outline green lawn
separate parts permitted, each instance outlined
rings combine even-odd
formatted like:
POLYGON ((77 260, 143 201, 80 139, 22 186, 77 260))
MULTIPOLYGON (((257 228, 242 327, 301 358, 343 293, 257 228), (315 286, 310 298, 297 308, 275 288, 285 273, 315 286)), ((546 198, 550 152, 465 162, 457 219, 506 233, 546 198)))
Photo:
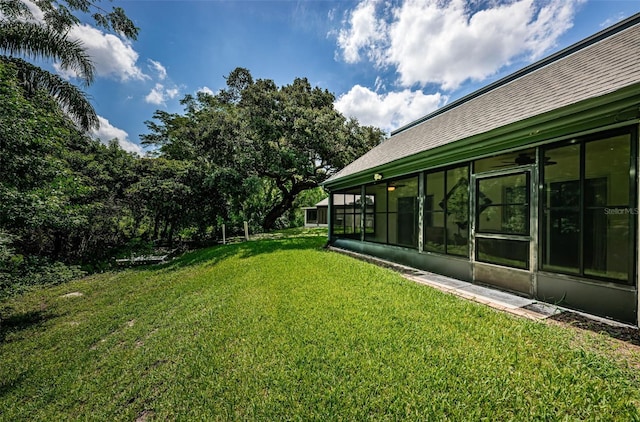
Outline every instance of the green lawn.
POLYGON ((221 246, 191 253, 162 268, 147 268, 97 275, 51 288, 37 290, 0 305, 0 420, 230 420, 360 420, 365 419, 384 420, 639 420, 640 378, 630 363, 596 343, 604 340, 568 329, 513 317, 406 280, 396 273, 322 249, 323 236, 300 236, 221 246), (77 291, 83 296, 61 297, 77 291))

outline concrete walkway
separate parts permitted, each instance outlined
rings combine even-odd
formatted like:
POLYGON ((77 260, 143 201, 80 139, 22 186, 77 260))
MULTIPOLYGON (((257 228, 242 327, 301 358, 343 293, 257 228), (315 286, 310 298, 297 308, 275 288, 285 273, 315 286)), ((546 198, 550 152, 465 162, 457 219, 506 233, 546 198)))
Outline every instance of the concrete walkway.
POLYGON ((492 288, 474 284, 445 276, 420 270, 375 257, 335 247, 329 247, 330 250, 347 255, 398 271, 404 277, 415 282, 429 286, 444 292, 452 294, 468 300, 483 304, 504 312, 534 320, 541 321, 553 316, 566 312, 571 312, 612 326, 636 328, 630 325, 561 307, 492 288))

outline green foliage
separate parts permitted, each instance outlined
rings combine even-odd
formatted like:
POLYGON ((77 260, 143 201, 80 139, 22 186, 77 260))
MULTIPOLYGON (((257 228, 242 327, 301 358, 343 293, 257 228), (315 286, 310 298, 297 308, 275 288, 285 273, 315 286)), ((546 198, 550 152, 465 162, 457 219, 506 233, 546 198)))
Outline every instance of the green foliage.
POLYGON ((52 262, 45 258, 36 256, 26 257, 20 254, 16 254, 14 250, 11 246, 12 236, 0 231, 0 299, 4 299, 13 295, 22 293, 36 286, 60 284, 81 276, 85 274, 76 266, 69 266, 59 262, 52 262))
POLYGON ((197 97, 187 96, 183 101, 186 113, 182 115, 157 111, 154 116, 155 121, 146 122, 151 133, 142 136, 144 144, 157 146, 159 155, 168 159, 193 161, 213 175, 213 181, 228 207, 232 224, 246 218, 252 226, 266 230, 291 226, 300 220, 292 214, 296 199, 302 192, 315 188, 341 168, 383 140, 383 133, 378 129, 360 126, 355 120, 347 120, 333 106, 335 98, 329 91, 314 87, 304 78, 296 78, 292 84, 279 87, 271 80, 261 79, 254 81, 248 69, 236 68, 227 78, 227 87, 215 96, 199 93, 197 97))
POLYGON ((73 13, 93 13, 94 22, 102 28, 132 39, 137 38, 138 30, 120 7, 114 7, 110 13, 98 6, 99 1, 77 0, 37 0, 33 2, 43 13, 43 21, 35 19, 29 7, 21 0, 1 0, 0 5, 0 54, 0 63, 13 65, 17 72, 19 83, 28 95, 35 95, 39 92, 45 93, 59 103, 61 109, 74 119, 84 131, 98 127, 99 122, 95 111, 82 91, 62 78, 22 59, 27 58, 39 61, 48 59, 55 60, 61 68, 75 74, 86 86, 94 80, 94 66, 81 42, 69 39, 69 29, 81 21, 73 13))
POLYGON ((83 135, 48 95, 38 92, 32 96, 27 96, 19 84, 16 67, 0 61, 0 164, 0 175, 0 230, 10 236, 4 243, 5 253, 11 247, 12 258, 3 260, 2 290, 16 292, 22 286, 63 281, 76 274, 73 265, 95 265, 111 256, 113 248, 123 243, 132 230, 126 233, 119 223, 131 214, 124 202, 126 188, 136 180, 135 168, 136 158, 113 144, 106 146, 83 135))
POLYGON ((216 247, 190 253, 162 268, 149 268, 102 274, 34 292, 4 303, 0 325, 0 367, 2 420, 133 420, 147 418, 162 420, 575 420, 639 420, 638 351, 626 350, 626 362, 607 338, 514 317, 414 283, 390 271, 321 249, 324 235, 260 241, 216 247))

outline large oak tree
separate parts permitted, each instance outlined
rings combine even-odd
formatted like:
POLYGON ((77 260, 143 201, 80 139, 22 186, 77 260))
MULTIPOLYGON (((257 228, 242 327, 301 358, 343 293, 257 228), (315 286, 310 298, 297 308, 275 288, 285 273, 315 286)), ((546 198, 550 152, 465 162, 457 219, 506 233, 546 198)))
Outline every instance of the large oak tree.
POLYGON ((143 143, 157 145, 159 154, 170 158, 183 159, 189 157, 207 164, 216 173, 233 181, 224 192, 230 196, 229 200, 238 195, 245 200, 235 205, 247 216, 260 219, 259 223, 265 231, 274 228, 281 217, 289 210, 300 193, 316 187, 347 164, 382 141, 385 135, 377 128, 360 126, 356 120, 346 118, 334 108, 335 96, 328 91, 313 86, 304 78, 296 78, 292 84, 279 87, 272 80, 264 79, 254 80, 247 69, 237 68, 227 76, 227 88, 212 96, 201 93, 195 98, 188 96, 183 101, 187 112, 183 115, 156 112, 154 116, 159 122, 146 122, 152 133, 142 136, 143 143), (246 209, 249 202, 254 210, 250 213, 246 209), (250 198, 251 194, 259 196, 258 200, 250 198))

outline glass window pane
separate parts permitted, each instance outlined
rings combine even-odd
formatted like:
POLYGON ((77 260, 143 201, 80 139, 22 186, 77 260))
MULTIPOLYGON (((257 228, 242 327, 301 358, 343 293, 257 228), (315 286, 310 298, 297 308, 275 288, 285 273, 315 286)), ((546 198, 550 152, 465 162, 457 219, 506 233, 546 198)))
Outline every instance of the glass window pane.
POLYGON ((580 160, 580 144, 573 144, 544 151, 544 176, 542 198, 544 208, 541 222, 542 232, 542 268, 546 270, 573 273, 580 273, 580 160))
POLYGON ((468 248, 469 206, 469 194, 468 165, 447 170, 446 175, 447 185, 446 218, 447 246, 446 253, 455 255, 468 256, 468 248))
POLYGON ((494 170, 500 170, 523 165, 535 164, 535 149, 528 149, 526 150, 509 153, 474 161, 474 172, 479 173, 494 170))
POLYGON ((542 244, 542 268, 549 271, 554 271, 574 273, 579 273, 580 261, 580 226, 579 222, 580 216, 579 212, 562 209, 550 209, 544 211, 542 225, 543 229, 542 244))
POLYGON ((460 221, 456 215, 454 213, 447 215, 447 248, 446 253, 461 256, 469 256, 468 247, 469 233, 468 228, 469 226, 467 221, 460 221))
POLYGON ((371 203, 375 209, 375 212, 387 212, 387 188, 385 183, 380 184, 366 186, 366 193, 367 197, 371 199, 371 203))
POLYGON ((425 177, 426 185, 425 196, 427 200, 425 208, 425 211, 443 211, 445 206, 445 195, 444 186, 445 174, 444 170, 439 172, 426 174, 425 177))
POLYGON ((490 263, 524 269, 528 269, 529 265, 529 241, 523 241, 499 239, 494 239, 476 238, 476 258, 478 261, 490 263))
POLYGON ((418 177, 412 177, 412 178, 396 180, 388 183, 388 212, 395 212, 399 210, 399 201, 403 198, 417 198, 418 194, 418 177))
POLYGON ((544 204, 548 207, 569 207, 575 209, 579 208, 580 194, 580 144, 573 144, 564 147, 551 149, 544 152, 544 185, 545 191, 543 195, 544 204))
POLYGON ((340 235, 344 233, 344 194, 340 193, 332 194, 332 231, 334 235, 340 235))
MULTIPOLYGON (((375 232, 375 219, 374 214, 366 214, 365 217, 365 232, 367 235, 376 233, 375 232)), ((366 240, 367 236, 365 236, 366 240)))
POLYGON ((373 218, 373 227, 368 229, 365 235, 365 240, 370 241, 382 243, 387 243, 387 213, 375 213, 367 217, 373 218))
POLYGON ((318 214, 317 209, 308 209, 306 210, 307 214, 307 222, 310 223, 316 223, 318 219, 318 214))
POLYGON ((434 252, 445 253, 445 214, 443 211, 426 212, 424 216, 424 224, 425 228, 424 239, 424 250, 434 252))
POLYGON ((624 135, 606 139, 585 143, 585 206, 628 206, 630 202, 629 181, 630 153, 630 135, 624 135))
POLYGON ((387 187, 388 193, 388 243, 393 244, 412 247, 417 247, 417 239, 418 215, 417 211, 418 181, 418 177, 412 177, 389 182, 387 187))
POLYGON ((625 281, 629 279, 628 275, 629 267, 630 215, 625 213, 617 213, 610 210, 606 213, 604 209, 585 210, 584 261, 584 272, 588 275, 611 278, 625 281))
POLYGON ((478 216, 477 222, 479 232, 529 235, 528 174, 521 173, 503 176, 479 179, 478 184, 477 212, 478 216))
POLYGON ((389 213, 389 243, 412 247, 417 247, 417 230, 418 228, 417 197, 403 197, 398 199, 398 204, 400 211, 396 213, 389 213))

